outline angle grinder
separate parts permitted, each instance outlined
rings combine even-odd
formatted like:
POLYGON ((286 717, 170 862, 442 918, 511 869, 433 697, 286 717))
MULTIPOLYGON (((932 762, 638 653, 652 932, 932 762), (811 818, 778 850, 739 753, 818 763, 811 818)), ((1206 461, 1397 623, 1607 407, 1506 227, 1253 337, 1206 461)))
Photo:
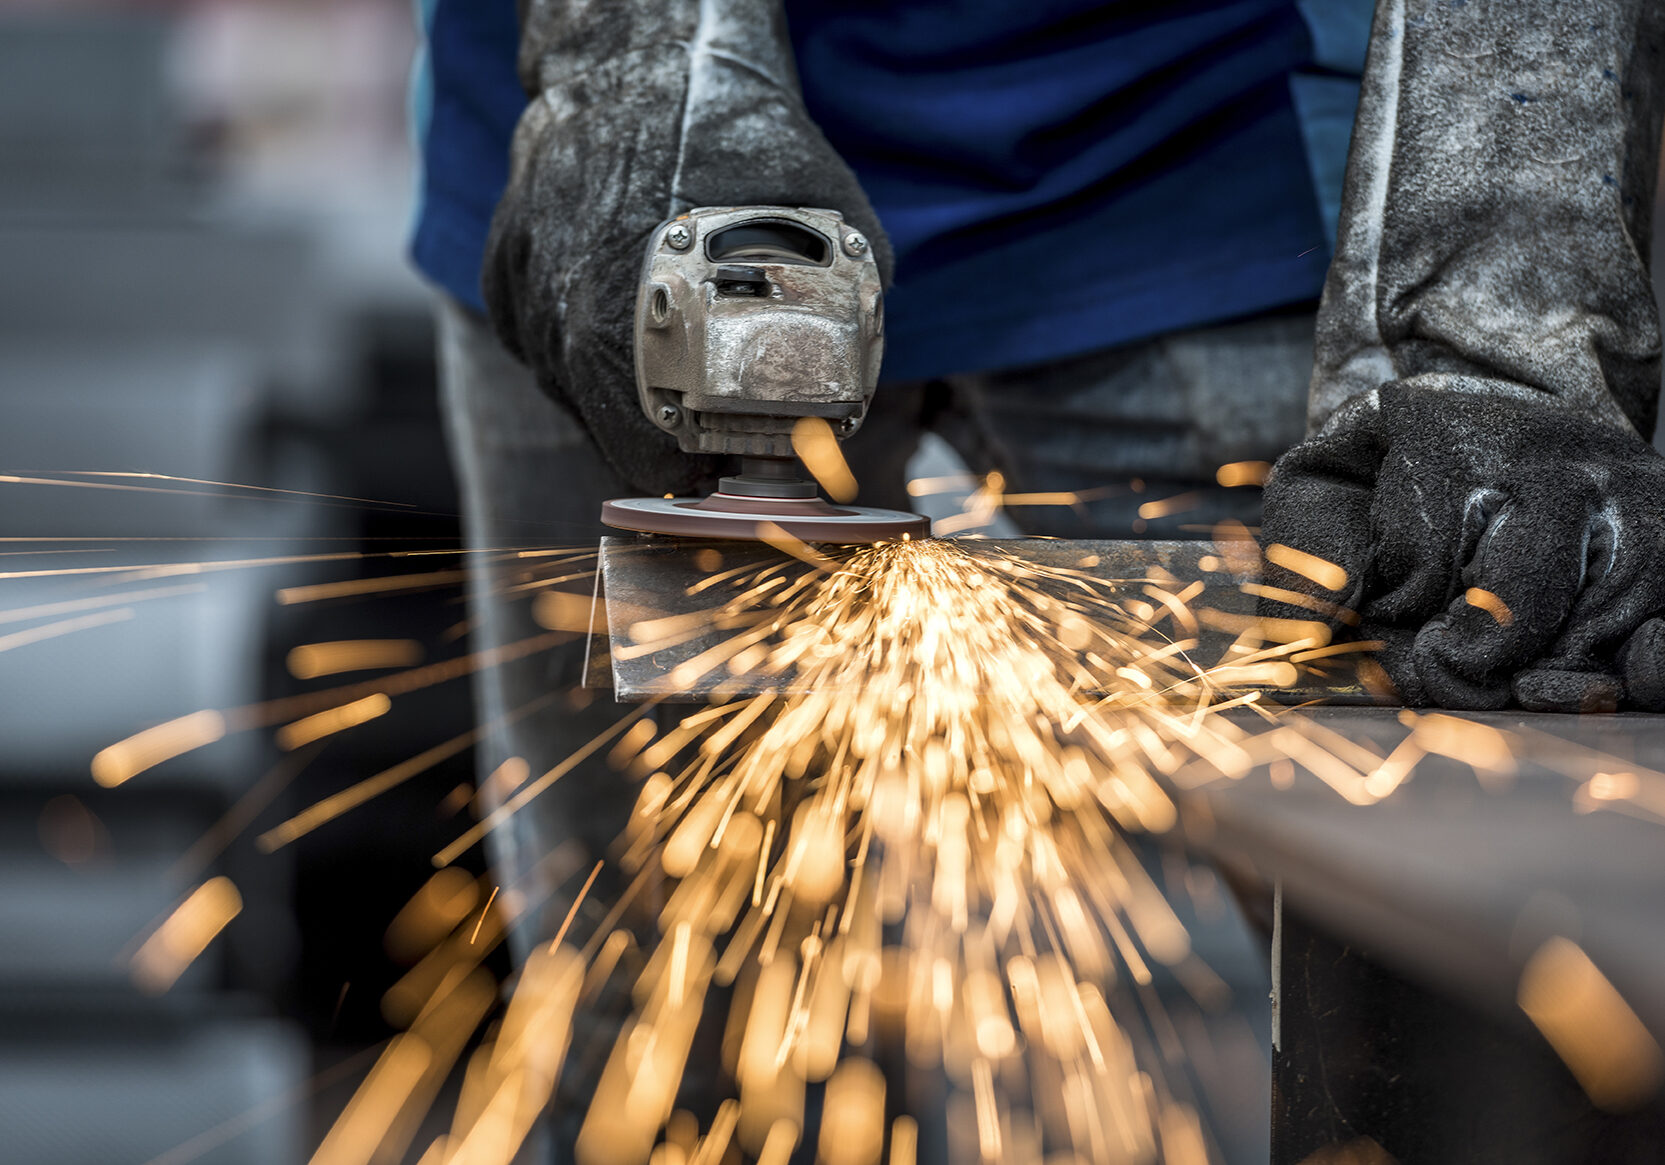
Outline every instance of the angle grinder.
POLYGON ((833 504, 823 499, 799 462, 793 439, 807 418, 818 419, 838 442, 859 430, 875 391, 883 348, 882 288, 868 240, 832 210, 782 207, 699 208, 661 224, 650 242, 636 308, 634 353, 640 406, 651 421, 676 438, 683 452, 739 456, 740 473, 720 479, 718 492, 706 498, 633 498, 605 501, 600 519, 609 526, 634 531, 698 538, 765 539, 780 533, 806 542, 857 543, 929 536, 929 521, 912 513, 833 504))

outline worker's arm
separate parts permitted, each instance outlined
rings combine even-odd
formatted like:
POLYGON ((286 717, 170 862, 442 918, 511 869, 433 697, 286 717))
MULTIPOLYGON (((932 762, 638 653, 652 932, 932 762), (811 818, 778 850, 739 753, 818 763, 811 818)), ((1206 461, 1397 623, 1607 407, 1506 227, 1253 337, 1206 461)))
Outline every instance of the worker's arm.
POLYGON ((1660 387, 1660 330, 1647 266, 1665 76, 1661 5, 1653 0, 1537 0, 1460 4, 1439 0, 1379 0, 1349 165, 1339 235, 1320 314, 1307 440, 1280 460, 1266 490, 1263 542, 1292 546, 1345 567, 1346 586, 1330 592, 1272 555, 1267 582, 1361 614, 1363 635, 1385 641, 1381 659, 1408 702, 1483 709, 1517 701, 1528 708, 1665 707, 1665 461, 1650 447, 1660 387))
POLYGON ((507 347, 534 370, 543 389, 574 409, 611 463, 635 486, 653 493, 687 490, 712 467, 678 451, 672 438, 645 419, 637 402, 632 360, 635 295, 650 234, 662 221, 696 206, 784 205, 834 208, 866 234, 888 276, 888 244, 852 172, 828 144, 803 107, 779 0, 523 0, 520 74, 531 100, 514 136, 510 182, 494 217, 483 273, 484 293, 495 329, 507 347))

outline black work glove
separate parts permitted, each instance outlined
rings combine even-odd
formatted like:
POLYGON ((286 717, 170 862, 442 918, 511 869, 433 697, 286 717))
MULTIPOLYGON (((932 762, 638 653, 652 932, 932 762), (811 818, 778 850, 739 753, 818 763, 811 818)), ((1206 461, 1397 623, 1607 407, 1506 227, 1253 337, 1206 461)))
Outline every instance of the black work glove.
POLYGON ((534 370, 543 389, 575 411, 609 461, 632 485, 652 494, 706 488, 721 470, 715 458, 689 456, 640 412, 633 363, 633 311, 650 234, 664 220, 698 206, 790 205, 835 209, 867 236, 888 281, 889 246, 851 170, 836 154, 803 108, 779 0, 528 0, 524 4, 520 74, 532 100, 515 133, 510 181, 493 220, 482 279, 493 326, 506 347, 534 370))
POLYGON ((1329 620, 1385 644, 1378 658, 1406 701, 1464 708, 1600 709, 1665 703, 1665 462, 1648 445, 1658 411, 1660 336, 1647 265, 1660 121, 1661 8, 1648 0, 1518 0, 1509 4, 1454 6, 1439 0, 1381 0, 1377 14, 1349 165, 1336 251, 1320 311, 1307 440, 1279 460, 1264 494, 1263 546, 1289 546, 1345 568, 1348 582, 1336 593, 1271 554, 1265 613, 1329 620))
POLYGON ((1493 384, 1428 388, 1414 380, 1390 384, 1352 405, 1327 434, 1297 447, 1281 460, 1267 490, 1264 538, 1317 555, 1347 570, 1348 581, 1339 593, 1319 587, 1308 577, 1269 561, 1265 582, 1306 593, 1362 615, 1359 633, 1385 644, 1379 657, 1407 701, 1470 709, 1501 708, 1511 701, 1536 710, 1607 710, 1625 698, 1642 707, 1665 708, 1665 567, 1665 460, 1634 433, 1592 421, 1567 407, 1493 384))

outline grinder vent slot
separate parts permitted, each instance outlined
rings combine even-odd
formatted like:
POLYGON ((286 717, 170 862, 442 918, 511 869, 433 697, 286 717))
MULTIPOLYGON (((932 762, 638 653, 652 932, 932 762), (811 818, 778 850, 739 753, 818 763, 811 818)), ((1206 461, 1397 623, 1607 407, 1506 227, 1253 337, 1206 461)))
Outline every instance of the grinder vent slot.
POLYGON ((832 259, 832 246, 825 236, 800 224, 783 220, 752 220, 716 231, 708 238, 706 246, 707 257, 714 263, 735 262, 759 262, 822 266, 830 266, 832 259))

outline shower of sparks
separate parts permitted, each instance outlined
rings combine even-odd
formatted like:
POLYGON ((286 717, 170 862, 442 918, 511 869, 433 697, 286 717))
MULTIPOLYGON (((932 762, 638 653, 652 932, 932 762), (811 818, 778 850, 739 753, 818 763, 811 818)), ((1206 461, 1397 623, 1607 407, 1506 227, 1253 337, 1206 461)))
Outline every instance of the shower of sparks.
MULTIPOLYGON (((403 1160, 447 1076, 461 1066, 463 1083, 449 1132, 419 1149, 422 1165, 508 1165, 550 1103, 569 1059, 595 1062, 579 1144, 582 1164, 709 1165, 736 1158, 777 1165, 811 1152, 828 1165, 914 1165, 923 1133, 896 1090, 915 1071, 947 1080, 946 1110, 932 1112, 952 1160, 1206 1163, 1209 1141, 1153 981, 1162 966, 1201 1002, 1223 991, 1142 860, 1137 836, 1174 829, 1185 792, 1265 768, 1280 789, 1304 769, 1352 805, 1371 806, 1401 789, 1428 755, 1462 761, 1487 788, 1506 784, 1534 739, 1452 716, 1403 713, 1404 737, 1388 750, 1261 707, 1260 691, 1351 666, 1372 644, 1332 643, 1321 619, 1349 622, 1341 607, 1248 583, 1244 592, 1307 605, 1313 619, 1265 619, 1199 604, 1200 587, 1163 576, 1118 580, 1028 562, 1001 550, 934 541, 827 552, 778 536, 787 564, 725 569, 718 551, 697 551, 711 608, 689 614, 613 610, 614 656, 648 656, 698 642, 672 681, 712 693, 712 705, 679 718, 645 705, 541 776, 514 757, 473 792, 482 820, 435 857, 441 867, 387 930, 388 954, 410 968, 382 1004, 399 1029, 313 1159, 323 1165, 403 1160), (619 853, 626 891, 581 916, 601 867, 591 867, 558 933, 522 966, 505 1010, 482 960, 541 904, 529 887, 577 882, 583 867, 561 848, 541 858, 537 877, 501 886, 446 865, 580 764, 602 753, 641 786, 619 853), (696 1031, 727 1010, 720 1064, 696 1060, 696 1031), (580 1041, 616 998, 627 1010, 601 1047, 580 1041), (688 1081, 729 1088, 695 1116, 684 1092, 688 1081), (1228 646, 1203 663, 1200 643, 1224 631, 1228 646)), ((453 556, 443 569, 285 588, 286 605, 452 589, 489 563, 497 598, 528 600, 545 636, 423 665, 422 645, 404 639, 306 644, 289 657, 297 679, 395 667, 394 675, 239 708, 199 711, 128 737, 94 758, 93 778, 112 787, 234 732, 270 728, 292 753, 189 856, 198 870, 261 810, 327 738, 387 713, 396 697, 609 629, 588 598, 556 589, 594 576, 594 549, 500 548, 284 555, 230 560, 5 571, 0 579, 104 577, 118 586, 156 578, 374 558, 453 556)), ((1555 939, 1528 962, 1518 1001, 1596 1100, 1620 1108, 1662 1073, 1659 1049, 1614 987, 1575 944, 1555 939)), ((220 876, 204 882, 138 946, 131 973, 147 990, 166 990, 241 911, 237 888, 220 876)), ((1617 811, 1665 824, 1665 775, 1591 750, 1563 765, 1578 812, 1617 811)), ((477 743, 485 725, 348 788, 258 836, 260 849, 274 850, 477 743)), ((193 583, 0 610, 0 623, 78 616, 24 631, 16 646, 130 617, 132 604, 201 590, 193 583)), ((998 475, 910 484, 912 494, 971 487, 965 507, 937 532, 976 530, 1007 507, 1084 504, 1108 491, 1012 495, 998 475)), ((96 821, 62 805, 43 824, 68 863, 98 849, 96 821)), ((1259 554, 1243 529, 1219 531, 1201 570, 1253 574, 1259 554)), ((1337 593, 1348 584, 1341 567, 1274 546, 1272 560, 1337 593)), ((16 484, 169 492, 150 486, 9 477, 16 484)), ((1221 486, 1259 484, 1265 464, 1222 466, 1221 486)), ((1148 519, 1184 512, 1194 495, 1145 502, 1148 519)), ((1506 622, 1508 609, 1471 590, 1467 600, 1506 622)))
MULTIPOLYGON (((609 621, 557 587, 593 573, 590 554, 550 554, 549 572, 520 581, 503 555, 499 593, 524 596, 552 638, 518 646, 502 658, 613 627, 619 657, 681 650, 674 683, 713 694, 711 705, 675 718, 642 705, 542 776, 514 757, 485 781, 482 819, 435 858, 442 867, 388 930, 388 951, 411 968, 384 1000, 384 1013, 401 1029, 313 1159, 321 1165, 400 1158, 444 1079, 460 1066, 464 1082, 449 1132, 419 1150, 426 1165, 510 1162, 553 1097, 570 1055, 594 1066, 573 1085, 589 1098, 578 1141, 583 1164, 789 1160, 809 1150, 828 1163, 913 1162, 921 1133, 898 1089, 911 1071, 947 1079, 946 1108, 937 1114, 953 1160, 1205 1163, 1208 1138, 1185 1072, 1174 1072, 1174 1025, 1152 987, 1161 967, 1202 1003, 1223 992, 1130 839, 1174 828, 1183 792, 1267 766, 1302 767, 1357 806, 1391 796, 1427 754, 1459 758, 1488 783, 1512 773, 1515 753, 1505 733, 1451 716, 1405 714, 1406 737, 1390 752, 1260 708, 1261 689, 1291 684, 1302 671, 1346 665, 1367 645, 1333 643, 1319 621, 1254 619, 1199 603, 1203 587, 1163 575, 1106 581, 1090 555, 1074 569, 1035 565, 996 546, 932 541, 823 552, 781 538, 785 559, 730 568, 709 552, 689 593, 711 605, 688 614, 616 609, 609 621), (574 903, 558 933, 522 967, 508 1008, 490 1025, 494 987, 480 962, 535 906, 525 886, 478 881, 447 865, 585 760, 602 756, 641 783, 638 804, 617 852, 628 887, 599 926, 574 903), (692 1061, 697 1031, 728 1007, 720 1073, 730 1092, 694 1116, 679 1093, 714 1067, 692 1061), (600 1047, 590 1015, 621 996, 633 1002, 600 1047), (1201 663, 1205 633, 1224 649, 1201 663)), ((499 663, 484 653, 247 709, 182 718, 105 750, 100 778, 135 774, 235 727, 346 731, 400 693, 499 663)), ((261 849, 277 848, 475 743, 479 729, 348 788, 261 836, 261 849)), ((1645 805, 1649 786, 1616 762, 1581 786, 1590 805, 1645 805)), ((1205 570, 1252 568, 1252 544, 1223 537, 1205 570)))
MULTIPOLYGON (((588 757, 601 755, 642 782, 620 853, 629 887, 598 927, 573 904, 559 933, 522 968, 511 1003, 467 1062, 452 1129, 421 1153, 428 1163, 509 1162, 552 1097, 581 1011, 622 990, 636 1004, 610 1048, 584 1048, 601 1066, 579 1140, 583 1161, 788 1161, 807 1137, 825 1162, 913 1162, 921 1133, 912 1116, 885 1117, 897 1079, 879 1063, 947 1074, 954 1158, 1025 1162, 1068 1151, 1085 1161, 1206 1160, 1196 1102, 1163 1065, 1172 1028, 1150 988, 1156 963, 1201 995, 1219 987, 1128 838, 1175 826, 1174 791, 1200 782, 1198 767, 1238 777, 1265 757, 1264 726, 1222 713, 1258 703, 1259 686, 1292 680, 1291 654, 1324 650, 1328 633, 1295 620, 1271 643, 1252 620, 1212 669, 1197 666, 1199 587, 1153 578, 1108 582, 1081 570, 1037 566, 998 549, 932 541, 823 553, 798 545, 793 560, 729 569, 713 554, 693 587, 713 605, 692 615, 632 612, 620 653, 690 650, 676 681, 717 685, 712 705, 672 721, 643 705, 539 778, 517 757, 487 781, 495 808, 435 860, 448 863, 588 757), (714 987, 734 992, 722 1064, 733 1095, 699 1119, 675 1105, 714 987), (811 1089, 821 1092, 818 1131, 806 1116, 811 1089)), ((323 1163, 397 1159, 409 1145, 419 1116, 491 1010, 482 959, 533 906, 523 885, 487 885, 443 867, 388 930, 389 951, 414 966, 384 999, 384 1013, 401 1027, 313 1160, 323 1163)), ((175 722, 107 749, 100 771, 140 772, 235 724, 345 731, 405 686, 381 681, 175 722)), ((470 733, 336 795, 262 837, 263 849, 283 844, 472 743, 470 733)), ((544 625, 601 632, 595 617, 546 588, 529 595, 544 625)), ((400 675, 467 674, 448 660, 400 675)))
MULTIPOLYGON (((750 1158, 786 1157, 806 1128, 806 1089, 825 1085, 819 1149, 824 1160, 866 1165, 883 1159, 885 1081, 874 1062, 899 1055, 916 1068, 946 1072, 971 1154, 953 1158, 1031 1162, 1058 1151, 1095 1161, 1202 1160, 1194 1105, 1154 1062, 1149 993, 1153 964, 1198 969, 1186 931, 1127 838, 1172 829, 1178 817, 1166 778, 1191 761, 1237 776, 1251 767, 1250 728, 1215 711, 1238 689, 1293 679, 1283 655, 1317 641, 1237 652, 1217 673, 1192 663, 1198 624, 1179 594, 1148 584, 1132 595, 1089 575, 934 542, 880 544, 845 554, 830 572, 731 581, 736 596, 720 609, 749 626, 682 678, 774 676, 785 691, 746 696, 688 717, 627 760, 644 779, 621 859, 629 875, 672 882, 632 994, 638 1005, 616 1040, 577 1141, 582 1162, 647 1162, 669 1121, 710 988, 735 989, 724 1065, 736 1084, 732 1128, 718 1116, 695 1158, 717 1160, 731 1140, 750 1158)), ((644 648, 684 628, 665 619, 632 632, 644 648)))

